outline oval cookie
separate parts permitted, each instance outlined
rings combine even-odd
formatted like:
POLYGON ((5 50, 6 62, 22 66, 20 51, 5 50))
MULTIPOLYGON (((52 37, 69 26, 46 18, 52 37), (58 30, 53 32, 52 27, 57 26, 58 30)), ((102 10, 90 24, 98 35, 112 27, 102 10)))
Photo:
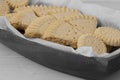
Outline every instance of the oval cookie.
POLYGON ((86 46, 92 47, 95 52, 99 54, 106 53, 107 51, 106 45, 100 40, 96 38, 96 37, 91 34, 84 34, 86 35, 82 35, 78 40, 77 47, 81 47, 86 46))
POLYGON ((94 34, 99 38, 106 44, 110 46, 120 46, 120 31, 116 29, 109 27, 101 27, 97 29, 96 30, 94 34))

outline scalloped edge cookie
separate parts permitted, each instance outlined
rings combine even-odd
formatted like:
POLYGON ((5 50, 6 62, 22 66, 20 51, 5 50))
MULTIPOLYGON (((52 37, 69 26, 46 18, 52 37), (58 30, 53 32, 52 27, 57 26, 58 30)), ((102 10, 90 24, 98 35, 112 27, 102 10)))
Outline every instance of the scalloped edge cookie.
POLYGON ((101 39, 104 43, 110 46, 116 46, 114 47, 120 46, 120 31, 114 28, 108 27, 100 27, 97 29, 96 30, 94 34, 97 35, 95 36, 101 39))
POLYGON ((86 34, 81 36, 80 37, 78 40, 77 47, 79 48, 80 47, 89 46, 87 47, 92 47, 95 52, 99 54, 102 54, 107 52, 107 48, 105 44, 104 44, 102 40, 97 39, 94 35, 90 34, 86 34))
POLYGON ((38 37, 39 39, 44 33, 44 32, 51 22, 55 21, 57 19, 55 17, 48 15, 46 16, 44 16, 36 18, 28 27, 25 31, 25 34, 23 34, 27 37, 36 38, 38 37), (46 24, 49 23, 48 25, 46 24), (44 27, 44 31, 43 29, 44 27))
POLYGON ((85 34, 88 33, 92 33, 93 34, 97 27, 97 18, 92 16, 84 15, 69 15, 71 16, 67 16, 65 19, 66 22, 75 27, 81 32, 85 34))
POLYGON ((11 23, 14 27, 18 29, 25 30, 34 19, 38 17, 34 14, 34 12, 30 10, 26 11, 24 11, 20 12, 13 16, 12 20, 11 18, 11 23))
POLYGON ((57 20, 49 26, 46 30, 44 36, 43 34, 43 39, 54 42, 68 46, 70 46, 74 48, 77 48, 77 41, 79 37, 80 36, 84 34, 84 33, 79 31, 76 27, 73 26, 68 23, 64 22, 66 21, 61 20, 57 20))

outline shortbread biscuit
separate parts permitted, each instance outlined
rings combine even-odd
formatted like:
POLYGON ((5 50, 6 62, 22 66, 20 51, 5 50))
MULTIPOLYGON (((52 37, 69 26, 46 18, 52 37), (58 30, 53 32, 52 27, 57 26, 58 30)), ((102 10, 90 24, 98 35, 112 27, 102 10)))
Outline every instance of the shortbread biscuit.
POLYGON ((8 4, 3 0, 1 0, 0 3, 0 16, 3 16, 9 13, 10 11, 8 4))
POLYGON ((99 38, 106 44, 110 46, 120 46, 120 31, 116 29, 109 27, 100 27, 97 29, 96 30, 94 34, 99 38))
POLYGON ((51 24, 50 25, 46 30, 43 36, 43 39, 50 41, 51 41, 65 45, 70 46, 74 48, 77 48, 77 42, 79 37, 85 33, 83 32, 81 32, 78 28, 71 25, 70 24, 63 21, 58 20, 56 21, 51 24))
POLYGON ((34 13, 34 12, 30 10, 31 11, 27 10, 29 11, 25 11, 17 13, 13 18, 12 17, 11 23, 15 28, 25 30, 33 20, 37 18, 37 17, 34 13))
POLYGON ((6 0, 6 1, 10 7, 14 9, 15 8, 17 8, 23 6, 27 6, 29 4, 29 0, 6 0))
POLYGON ((41 26, 39 29, 39 33, 43 36, 45 32, 45 31, 49 26, 50 24, 56 21, 56 18, 53 17, 47 21, 42 25, 41 26))
POLYGON ((48 15, 40 17, 39 17, 32 22, 25 31, 25 35, 26 37, 37 38, 41 38, 44 33, 45 29, 46 30, 50 23, 56 20, 56 18, 52 16, 48 15))
POLYGON ((65 19, 66 21, 67 22, 78 29, 80 32, 84 34, 89 33, 94 33, 94 32, 96 29, 97 25, 97 21, 96 17, 85 15, 75 15, 77 16, 71 15, 73 16, 69 16, 65 19))
POLYGON ((85 46, 92 47, 95 52, 99 54, 102 54, 107 52, 107 50, 106 46, 102 41, 98 39, 94 36, 91 34, 87 34, 80 36, 80 38, 78 40, 77 46, 78 48, 81 47, 85 46))

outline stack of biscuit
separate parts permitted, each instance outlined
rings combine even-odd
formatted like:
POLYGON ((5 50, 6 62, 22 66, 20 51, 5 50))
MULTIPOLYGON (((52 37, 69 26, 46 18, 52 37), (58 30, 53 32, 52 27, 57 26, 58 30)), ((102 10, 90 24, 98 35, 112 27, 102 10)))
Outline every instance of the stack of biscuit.
MULTIPOLYGON (((3 7, 4 5, 6 6, 4 10, 4 12, 0 12, 0 14, 6 16, 7 18, 10 22, 17 30, 22 31, 24 32, 22 32, 26 37, 33 38, 39 38, 53 42, 61 44, 66 46, 70 46, 76 49, 77 48, 81 47, 86 46, 92 47, 95 52, 99 54, 105 53, 111 50, 111 47, 119 47, 120 45, 120 31, 116 29, 108 27, 101 27, 97 28, 97 19, 95 16, 91 16, 83 14, 78 10, 76 9, 71 9, 66 7, 48 6, 43 5, 37 6, 39 5, 33 5, 29 6, 29 0, 22 0, 24 1, 18 0, 6 0, 6 2, 1 0, 3 7), (10 7, 11 8, 13 9, 12 13, 9 12, 10 7)), ((1 5, 0 7, 0 11, 1 11, 1 5)))

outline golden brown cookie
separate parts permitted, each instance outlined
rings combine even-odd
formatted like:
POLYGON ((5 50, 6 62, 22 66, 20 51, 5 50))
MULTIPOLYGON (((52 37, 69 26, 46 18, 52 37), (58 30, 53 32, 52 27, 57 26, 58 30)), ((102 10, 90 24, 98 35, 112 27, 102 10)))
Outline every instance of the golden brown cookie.
POLYGON ((23 6, 27 6, 29 4, 29 0, 6 0, 6 1, 10 7, 14 9, 15 8, 22 7, 23 6))
POLYGON ((66 22, 77 28, 80 32, 81 33, 85 34, 88 33, 94 33, 94 32, 96 29, 97 25, 97 21, 96 17, 85 15, 71 15, 65 18, 66 22))
POLYGON ((106 46, 102 41, 98 39, 94 36, 91 34, 87 34, 80 36, 80 38, 78 39, 78 43, 77 44, 78 48, 81 47, 85 46, 92 47, 95 52, 99 54, 102 54, 107 52, 107 50, 106 46))
POLYGON ((44 36, 43 37, 44 39, 55 42, 66 45, 72 46, 73 48, 77 48, 77 41, 80 36, 84 34, 93 33, 94 33, 95 30, 97 26, 97 21, 95 17, 84 15, 80 15, 76 14, 78 15, 72 15, 66 16, 65 21, 61 19, 57 21, 56 22, 51 24, 45 32, 44 36), (55 41, 56 40, 58 41, 55 41))
POLYGON ((72 38, 73 36, 72 37, 73 31, 72 26, 67 23, 66 23, 63 21, 56 21, 50 25, 45 32, 44 36, 43 34, 43 39, 54 42, 61 44, 70 46, 75 47, 75 42, 71 41, 74 39, 72 38))
POLYGON ((94 34, 99 38, 106 44, 110 46, 120 46, 120 31, 116 29, 109 27, 100 27, 97 29, 96 30, 94 34))
POLYGON ((85 33, 81 32, 80 31, 78 28, 71 25, 70 24, 60 20, 58 20, 56 21, 51 24, 50 25, 46 30, 44 36, 43 34, 43 39, 44 39, 54 42, 69 46, 74 47, 72 48, 77 48, 77 42, 79 37, 85 33))
POLYGON ((37 17, 34 13, 33 11, 29 10, 27 11, 20 12, 15 15, 14 16, 11 21, 11 23, 15 28, 25 30, 33 20, 37 18, 37 17))
POLYGON ((34 20, 28 27, 25 31, 25 35, 26 37, 37 38, 41 38, 44 33, 44 32, 48 27, 50 23, 55 21, 57 19, 55 17, 48 15, 40 17, 39 17, 34 20))

